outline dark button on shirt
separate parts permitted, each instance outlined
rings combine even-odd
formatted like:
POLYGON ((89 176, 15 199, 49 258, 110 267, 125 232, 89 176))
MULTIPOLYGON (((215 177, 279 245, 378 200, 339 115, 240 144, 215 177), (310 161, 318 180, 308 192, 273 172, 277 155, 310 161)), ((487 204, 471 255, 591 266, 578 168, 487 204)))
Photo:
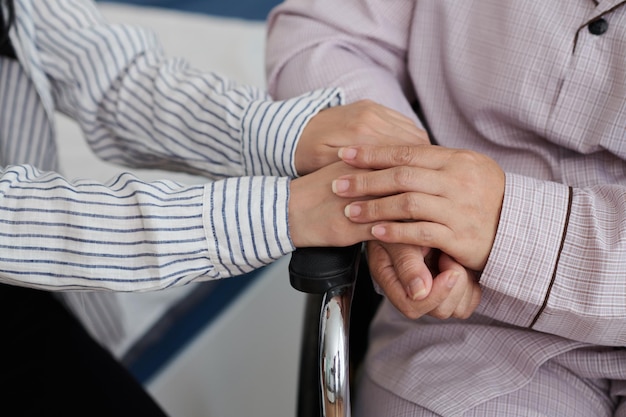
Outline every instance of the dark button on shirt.
POLYGON ((588 25, 588 29, 591 34, 596 35, 601 35, 605 33, 608 29, 609 25, 607 21, 602 18, 598 18, 600 19, 595 20, 588 25))

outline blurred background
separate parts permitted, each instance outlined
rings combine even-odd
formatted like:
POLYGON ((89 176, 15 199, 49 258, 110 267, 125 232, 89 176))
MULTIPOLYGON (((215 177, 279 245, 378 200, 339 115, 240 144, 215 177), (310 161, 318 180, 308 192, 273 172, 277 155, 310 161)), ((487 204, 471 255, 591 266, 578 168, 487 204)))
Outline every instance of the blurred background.
POLYGON ((279 0, 121 0, 114 3, 164 8, 181 11, 205 14, 216 16, 229 17, 251 20, 261 21, 265 20, 267 15, 271 8, 280 2, 279 0))
MULTIPOLYGON (((296 385, 304 296, 290 287, 287 271, 288 257, 268 267, 247 275, 217 282, 202 283, 160 292, 120 295, 128 335, 114 352, 172 417, 271 417, 295 415, 296 385)), ((265 86, 264 66, 265 22, 268 13, 280 0, 127 0, 129 1, 97 1, 107 20, 143 26, 157 33, 168 55, 186 58, 195 68, 219 72, 236 81, 261 87, 265 86)), ((78 127, 68 119, 58 116, 60 154, 65 175, 71 178, 93 178, 105 181, 126 168, 113 166, 97 159, 83 141, 78 127)), ((135 174, 147 180, 167 178, 189 183, 205 182, 200 178, 166 172, 133 170, 135 174)))

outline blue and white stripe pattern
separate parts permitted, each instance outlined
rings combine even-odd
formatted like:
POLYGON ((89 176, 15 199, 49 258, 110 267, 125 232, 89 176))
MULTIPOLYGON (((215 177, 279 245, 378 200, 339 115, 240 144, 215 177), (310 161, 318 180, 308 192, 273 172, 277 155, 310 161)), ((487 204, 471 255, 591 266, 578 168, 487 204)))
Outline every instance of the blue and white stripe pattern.
POLYGON ((239 275, 266 264, 293 250, 288 231, 287 212, 289 178, 296 175, 293 163, 294 147, 306 122, 321 109, 341 103, 341 93, 336 89, 320 90, 288 101, 272 102, 264 91, 238 84, 216 74, 191 70, 182 59, 165 59, 152 33, 128 26, 106 24, 93 2, 74 0, 16 0, 16 25, 10 35, 22 65, 4 58, 0 62, 0 282, 53 290, 83 290, 148 291, 203 280, 239 275), (91 148, 99 157, 125 166, 169 168, 207 176, 207 185, 186 186, 169 181, 147 183, 126 172, 104 184, 85 179, 69 180, 58 174, 52 113, 60 110, 78 121, 91 148))

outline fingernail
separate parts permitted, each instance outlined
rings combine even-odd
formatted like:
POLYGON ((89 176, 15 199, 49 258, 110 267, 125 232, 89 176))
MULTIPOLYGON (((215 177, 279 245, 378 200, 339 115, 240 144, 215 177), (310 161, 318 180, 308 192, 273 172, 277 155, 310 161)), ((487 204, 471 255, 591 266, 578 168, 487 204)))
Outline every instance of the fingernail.
POLYGON ((408 287, 410 297, 414 300, 423 298, 426 294, 426 288, 423 280, 418 277, 409 283, 409 289, 408 287))
POLYGON ((386 233, 386 231, 385 227, 378 225, 373 227, 372 226, 371 232, 375 237, 379 237, 379 238, 383 237, 386 233))
POLYGON ((350 160, 355 159, 357 152, 357 150, 353 148, 340 148, 339 153, 339 157, 344 160, 350 160))
POLYGON ((448 288, 453 288, 456 283, 457 282, 460 275, 458 272, 453 272, 449 277, 447 281, 447 284, 448 288))
POLYGON ((353 217, 357 217, 361 214, 362 210, 361 206, 357 204, 350 204, 345 207, 344 212, 345 216, 350 218, 353 217))
POLYGON ((334 193, 341 193, 347 191, 349 187, 349 181, 347 180, 341 179, 337 179, 332 182, 332 189, 334 193))

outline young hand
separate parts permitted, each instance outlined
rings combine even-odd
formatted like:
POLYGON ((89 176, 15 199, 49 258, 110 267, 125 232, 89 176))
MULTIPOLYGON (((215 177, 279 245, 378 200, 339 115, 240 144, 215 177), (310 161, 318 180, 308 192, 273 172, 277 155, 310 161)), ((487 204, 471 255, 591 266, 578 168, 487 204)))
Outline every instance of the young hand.
POLYGON ((422 144, 430 143, 426 132, 420 129, 409 119, 400 113, 368 100, 363 100, 351 104, 329 108, 320 112, 309 121, 302 134, 297 146, 295 154, 295 163, 297 171, 300 175, 307 174, 338 160, 337 152, 340 147, 361 144, 379 145, 422 144))
POLYGON ((345 216, 343 211, 346 204, 352 200, 339 197, 332 192, 331 183, 335 177, 350 173, 365 172, 354 168, 340 161, 309 174, 291 181, 288 210, 290 233, 292 241, 296 247, 331 246, 347 246, 373 238, 370 231, 373 224, 351 222, 345 216))

